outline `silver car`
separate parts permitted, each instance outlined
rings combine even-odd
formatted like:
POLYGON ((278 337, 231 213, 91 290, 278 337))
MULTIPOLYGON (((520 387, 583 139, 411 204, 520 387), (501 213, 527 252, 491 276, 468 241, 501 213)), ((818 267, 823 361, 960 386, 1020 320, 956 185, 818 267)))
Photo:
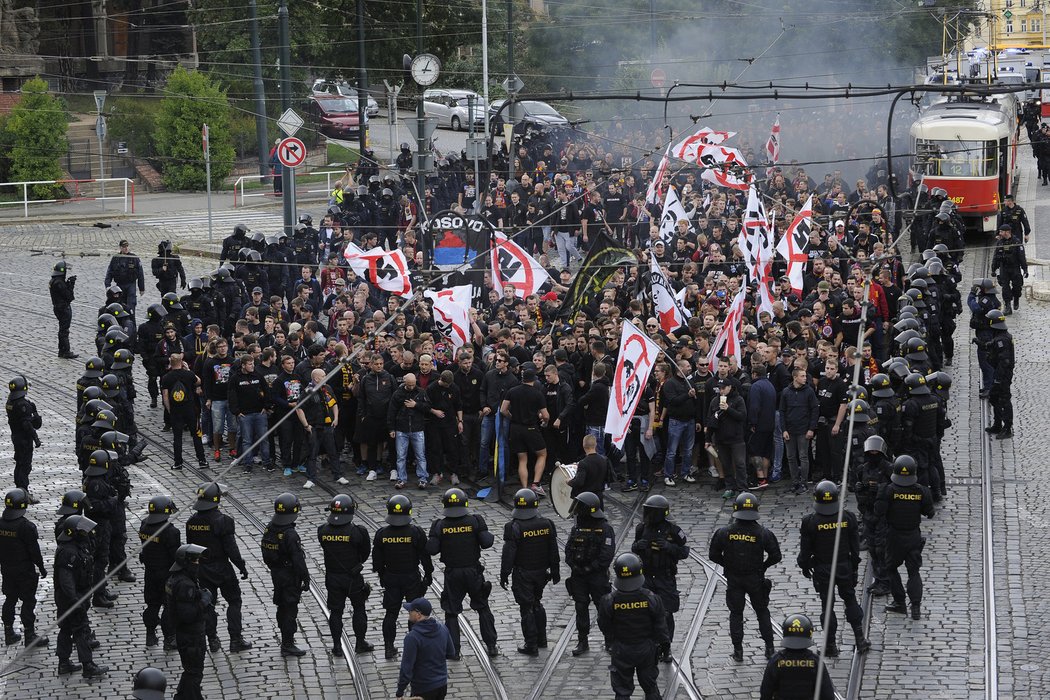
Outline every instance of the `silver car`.
MULTIPOLYGON (((328 94, 329 95, 338 95, 355 99, 358 97, 357 88, 348 84, 344 81, 331 81, 320 78, 315 80, 312 86, 312 93, 316 96, 328 94)), ((376 117, 379 113, 379 107, 377 102, 370 93, 367 100, 366 114, 369 118, 376 117)))
POLYGON ((426 117, 435 118, 439 127, 447 127, 457 131, 467 129, 469 122, 469 97, 474 96, 474 122, 476 126, 484 127, 484 116, 487 106, 481 96, 469 90, 457 89, 427 89, 423 94, 426 117))

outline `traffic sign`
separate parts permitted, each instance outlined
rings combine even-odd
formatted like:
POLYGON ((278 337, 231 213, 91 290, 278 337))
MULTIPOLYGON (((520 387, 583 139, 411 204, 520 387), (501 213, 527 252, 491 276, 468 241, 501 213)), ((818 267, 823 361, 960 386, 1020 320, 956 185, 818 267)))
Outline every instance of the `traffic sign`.
POLYGON ((653 88, 661 88, 666 85, 667 77, 666 72, 660 68, 654 68, 651 72, 650 80, 653 88))
POLYGON ((291 168, 296 168, 305 161, 307 153, 304 143, 300 139, 293 137, 289 137, 282 140, 278 146, 278 158, 282 165, 291 168))
POLYGON ((107 96, 107 91, 103 90, 95 90, 93 94, 96 104, 97 112, 101 113, 103 109, 104 103, 107 96))
POLYGON ((279 119, 277 123, 279 127, 287 136, 292 137, 304 125, 304 120, 292 109, 288 107, 279 119))
POLYGON ((209 128, 207 124, 203 124, 202 129, 202 151, 206 156, 209 152, 209 128))
POLYGON ((96 128, 97 136, 100 141, 106 138, 107 131, 107 127, 106 120, 104 116, 98 115, 96 122, 96 128))
POLYGON ((515 74, 510 74, 500 85, 509 93, 519 93, 525 86, 522 80, 515 74))

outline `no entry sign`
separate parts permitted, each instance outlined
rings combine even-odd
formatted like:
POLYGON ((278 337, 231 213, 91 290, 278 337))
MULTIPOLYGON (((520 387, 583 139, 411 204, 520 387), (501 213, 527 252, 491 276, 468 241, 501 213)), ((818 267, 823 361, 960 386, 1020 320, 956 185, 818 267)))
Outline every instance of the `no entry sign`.
POLYGON ((278 158, 282 165, 291 168, 296 168, 305 161, 307 153, 304 143, 300 139, 293 137, 289 137, 282 140, 278 146, 278 158))

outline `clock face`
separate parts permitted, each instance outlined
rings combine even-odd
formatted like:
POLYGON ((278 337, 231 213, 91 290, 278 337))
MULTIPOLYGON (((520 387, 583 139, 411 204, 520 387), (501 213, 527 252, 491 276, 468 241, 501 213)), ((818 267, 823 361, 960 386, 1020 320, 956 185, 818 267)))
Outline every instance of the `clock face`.
POLYGON ((428 86, 433 84, 437 81, 440 71, 440 62, 438 58, 431 54, 421 54, 412 59, 411 72, 413 78, 416 83, 422 86, 428 86))

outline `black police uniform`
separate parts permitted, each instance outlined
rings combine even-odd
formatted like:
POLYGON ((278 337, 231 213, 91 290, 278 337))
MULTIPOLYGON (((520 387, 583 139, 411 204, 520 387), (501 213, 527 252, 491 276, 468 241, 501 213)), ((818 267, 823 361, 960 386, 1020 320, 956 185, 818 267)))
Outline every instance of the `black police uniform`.
POLYGON ((1013 412, 1011 397, 1011 387, 1015 361, 1015 350, 1013 338, 1008 331, 1001 329, 993 329, 994 334, 987 345, 988 361, 993 369, 993 381, 988 397, 993 410, 993 428, 1002 428, 998 432, 1002 434, 1012 432, 1013 412))
POLYGON ((58 636, 56 646, 60 674, 79 670, 70 666, 70 657, 75 644, 79 660, 86 670, 93 665, 91 642, 91 630, 87 613, 88 605, 74 605, 91 587, 93 583, 91 554, 88 533, 84 533, 75 540, 60 541, 56 550, 53 575, 58 621, 58 636))
POLYGON ((241 572, 242 578, 247 578, 247 569, 238 547, 235 535, 235 523, 232 517, 215 509, 195 512, 186 522, 186 542, 208 548, 200 559, 200 584, 210 591, 212 600, 207 619, 207 634, 211 647, 218 649, 216 602, 220 591, 227 604, 227 628, 231 642, 242 639, 242 598, 239 583, 234 572, 234 566, 241 572))
POLYGON ((186 288, 186 275, 180 257, 174 254, 163 243, 158 245, 158 256, 151 260, 151 272, 157 280, 156 287, 161 295, 176 291, 176 284, 181 283, 182 289, 186 288))
POLYGON ((482 517, 473 513, 461 516, 440 518, 432 523, 427 542, 427 552, 432 556, 439 555, 444 567, 444 589, 441 596, 441 605, 446 615, 446 623, 458 656, 461 649, 460 627, 458 617, 463 611, 463 602, 468 593, 470 597, 470 607, 478 613, 481 635, 490 652, 495 653, 497 638, 493 614, 489 606, 492 583, 485 580, 483 566, 480 560, 481 550, 491 548, 494 538, 482 517))
MULTIPOLYGON (((857 600, 855 588, 858 580, 860 561, 859 525, 856 515, 848 510, 844 510, 842 520, 835 515, 826 515, 811 513, 804 516, 800 530, 800 551, 797 558, 797 563, 807 578, 812 577, 815 588, 821 599, 821 610, 826 610, 829 581, 834 577, 835 586, 844 605, 846 617, 859 641, 864 639, 862 625, 864 613, 857 600), (834 554, 836 530, 841 530, 836 571, 832 571, 831 566, 834 554)), ((826 649, 836 649, 837 616, 832 606, 825 637, 826 649)))
POLYGON ((273 602, 277 607, 277 622, 282 638, 282 647, 293 646, 297 622, 298 609, 303 591, 308 589, 310 578, 305 559, 302 543, 293 523, 277 525, 271 520, 263 534, 261 544, 263 560, 270 570, 272 580, 274 587, 273 602))
POLYGON ((749 597, 757 618, 761 636, 767 648, 771 648, 773 644, 773 630, 769 612, 769 596, 773 583, 765 577, 765 572, 783 559, 776 535, 756 521, 734 519, 729 525, 718 529, 713 536, 710 545, 709 558, 715 563, 724 567, 727 581, 726 592, 726 603, 730 613, 730 637, 735 650, 743 646, 743 612, 745 605, 745 595, 749 597))
POLYGON ((529 519, 511 519, 504 527, 504 543, 501 559, 500 583, 505 590, 512 573, 511 590, 521 614, 521 627, 526 649, 533 650, 547 646, 547 615, 542 603, 543 591, 549 579, 553 585, 560 582, 560 556, 558 547, 556 527, 552 521, 537 514, 529 519))
POLYGON ((673 522, 665 519, 655 523, 643 522, 636 527, 635 540, 630 549, 642 559, 646 587, 661 597, 667 618, 666 626, 669 636, 674 637, 674 613, 678 611, 680 604, 680 596, 676 581, 678 561, 688 558, 689 552, 684 531, 673 522))
POLYGON ((661 596, 644 587, 634 591, 614 590, 602 598, 598 606, 598 624, 605 637, 605 643, 611 654, 610 673, 611 684, 616 700, 631 698, 634 690, 634 678, 635 674, 647 700, 659 699, 657 658, 658 650, 669 647, 671 637, 665 621, 671 616, 664 610, 661 596))
POLYGON ((999 309, 1002 304, 993 292, 985 293, 975 286, 970 292, 967 298, 967 305, 971 312, 969 325, 975 332, 975 337, 973 341, 977 346, 977 353, 978 363, 982 372, 982 380, 981 391, 986 392, 990 390, 993 370, 987 359, 987 342, 991 340, 993 334, 987 319, 987 313, 993 309, 999 309))
POLYGON ((422 528, 412 523, 401 525, 388 525, 381 528, 374 535, 372 553, 372 565, 384 590, 382 602, 385 612, 382 624, 384 644, 388 654, 395 649, 394 644, 397 620, 401 611, 401 604, 423 596, 431 582, 434 569, 431 557, 426 548, 427 537, 422 528), (424 573, 420 577, 420 565, 424 573))
POLYGON ((172 611, 166 604, 165 589, 171 566, 174 565, 176 552, 181 544, 181 538, 178 528, 172 525, 166 520, 156 523, 147 523, 144 519, 138 531, 141 547, 138 558, 145 568, 143 595, 145 607, 141 616, 147 631, 147 647, 153 638, 159 625, 163 633, 165 650, 171 650, 175 644, 175 628, 172 611))
POLYGON ((998 274, 999 282, 1002 288, 1004 314, 1011 314, 1013 309, 1019 308, 1019 301, 1023 294, 1023 278, 1028 276, 1028 269, 1024 244, 1021 240, 1012 238, 1008 240, 999 239, 995 244, 990 271, 993 275, 998 274))
POLYGON ((940 480, 932 452, 937 449, 938 435, 944 433, 944 422, 946 418, 943 403, 936 397, 929 393, 910 396, 903 406, 903 445, 907 446, 918 465, 918 475, 920 482, 929 487, 935 500, 939 501, 941 497, 940 480))
POLYGON ((318 538, 324 554, 325 568, 325 581, 329 611, 329 626, 334 646, 338 647, 343 630, 343 614, 348 597, 353 608, 352 627, 358 644, 366 641, 367 627, 367 613, 365 605, 371 590, 364 580, 361 571, 371 552, 371 544, 366 529, 355 522, 338 525, 326 523, 318 527, 318 538))
POLYGON ((608 572, 615 553, 615 531, 606 519, 591 518, 589 514, 581 512, 569 534, 565 547, 565 560, 572 572, 565 582, 565 586, 575 605, 575 619, 579 642, 585 647, 591 627, 589 605, 593 602, 597 608, 600 602, 611 590, 608 572))
POLYGON ((72 356, 69 339, 69 335, 72 318, 72 309, 71 305, 75 295, 76 276, 67 278, 64 274, 52 276, 49 285, 49 291, 55 316, 58 322, 58 356, 72 356))
POLYGON ((152 314, 153 306, 150 306, 148 320, 139 325, 136 335, 136 354, 138 354, 147 373, 147 386, 152 408, 156 408, 157 399, 159 395, 158 380, 166 368, 160 359, 156 357, 156 347, 164 338, 164 320, 158 315, 152 314))
POLYGON ((873 397, 872 409, 876 420, 875 427, 875 432, 884 439, 891 450, 897 450, 901 443, 902 417, 902 409, 900 400, 894 395, 886 397, 873 397))
POLYGON ((102 360, 100 358, 93 358, 88 360, 88 364, 82 376, 77 380, 75 389, 76 391, 77 401, 76 405, 79 412, 85 402, 84 395, 85 390, 92 386, 97 387, 101 387, 101 378, 103 374, 104 363, 100 362, 93 362, 94 359, 102 360))
POLYGON ((907 595, 915 611, 921 602, 923 589, 920 571, 925 540, 922 536, 920 526, 921 517, 933 518, 935 512, 932 495, 929 488, 921 484, 906 486, 890 483, 880 488, 875 505, 875 511, 885 529, 886 568, 895 605, 903 606, 906 592, 898 568, 903 562, 908 573, 907 595))
MULTIPOLYGON (((760 690, 759 700, 812 700, 817 682, 818 655, 809 649, 780 649, 770 659, 767 664, 760 690)), ((826 664, 821 670, 819 700, 835 700, 836 696, 826 664)))
POLYGON ((34 639, 36 595, 40 575, 46 574, 39 545, 39 537, 36 525, 24 516, 25 510, 5 509, 5 517, 0 522, 0 574, 3 583, 0 591, 5 597, 2 609, 2 618, 7 644, 15 643, 13 631, 16 608, 21 601, 20 617, 27 646, 34 639), (10 512, 13 519, 6 518, 10 512))
POLYGON ((165 585, 165 607, 170 613, 183 671, 175 696, 181 700, 203 700, 201 685, 203 678, 205 650, 205 628, 209 610, 213 605, 212 593, 199 582, 197 572, 187 568, 182 568, 171 573, 165 585))
POLYGON ((32 467, 34 447, 41 444, 37 432, 42 426, 42 421, 35 404, 25 396, 13 399, 9 397, 6 405, 8 421, 11 432, 11 439, 14 450, 14 467, 13 480, 16 487, 29 491, 29 479, 32 467))
POLYGON ((885 530, 879 526, 880 520, 875 511, 875 504, 879 489, 888 484, 891 465, 888 459, 881 453, 866 452, 859 475, 859 479, 853 486, 862 523, 864 536, 867 541, 869 560, 872 566, 874 582, 872 588, 884 596, 888 592, 889 582, 885 566, 885 530))
POLYGON ((137 298, 136 285, 139 292, 144 292, 145 288, 143 270, 141 261, 137 255, 129 254, 119 254, 112 256, 105 277, 105 283, 107 288, 111 282, 115 282, 123 292, 126 300, 125 306, 130 315, 135 313, 137 298))
MULTIPOLYGON (((87 494, 88 501, 87 515, 97 523, 94 533, 95 545, 93 549, 94 560, 93 569, 94 575, 93 582, 101 582, 107 577, 110 560, 110 543, 112 539, 111 521, 115 516, 119 507, 117 491, 109 482, 105 474, 85 477, 82 490, 87 494)), ((103 588, 95 593, 95 600, 97 605, 103 588)))

